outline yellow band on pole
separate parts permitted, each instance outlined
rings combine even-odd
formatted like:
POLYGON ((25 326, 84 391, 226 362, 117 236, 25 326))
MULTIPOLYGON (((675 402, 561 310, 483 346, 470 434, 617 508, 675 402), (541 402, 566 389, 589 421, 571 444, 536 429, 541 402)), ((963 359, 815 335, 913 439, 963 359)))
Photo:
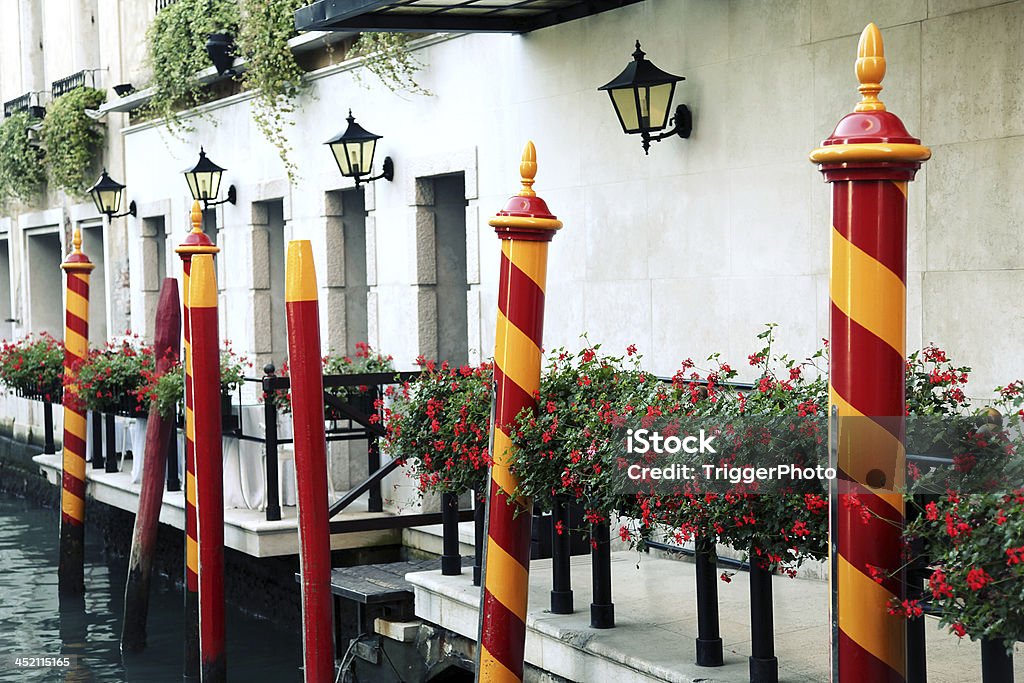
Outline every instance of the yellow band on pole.
POLYGON ((285 298, 286 302, 317 301, 318 297, 317 283, 311 242, 307 240, 294 240, 289 243, 287 252, 285 298))

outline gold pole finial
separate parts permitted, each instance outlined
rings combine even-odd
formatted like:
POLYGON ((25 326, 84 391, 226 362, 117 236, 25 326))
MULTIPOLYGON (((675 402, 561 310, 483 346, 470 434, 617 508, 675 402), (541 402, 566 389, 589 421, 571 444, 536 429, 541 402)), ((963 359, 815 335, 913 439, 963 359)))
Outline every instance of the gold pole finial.
POLYGON ((869 23, 862 32, 859 42, 855 71, 860 84, 858 89, 863 98, 854 109, 858 112, 869 111, 885 111, 886 107, 878 98, 878 93, 884 88, 881 84, 886 72, 886 62, 884 54, 884 47, 880 29, 873 23, 869 23))
POLYGON ((536 151, 533 141, 528 141, 524 149, 520 166, 520 170, 523 186, 518 196, 523 196, 532 197, 537 195, 532 188, 537 170, 536 155, 536 151))
POLYGON ((82 238, 81 231, 80 227, 76 226, 73 232, 73 237, 72 241, 73 251, 74 254, 81 254, 82 238))
POLYGON ((199 201, 197 200, 193 202, 190 215, 192 227, 191 233, 202 233, 202 213, 199 201))

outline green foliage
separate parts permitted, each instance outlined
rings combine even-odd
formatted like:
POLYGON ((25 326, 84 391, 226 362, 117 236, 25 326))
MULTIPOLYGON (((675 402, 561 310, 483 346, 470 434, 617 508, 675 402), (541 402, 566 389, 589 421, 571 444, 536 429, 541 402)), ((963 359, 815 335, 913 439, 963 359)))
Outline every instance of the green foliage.
POLYGON ((613 510, 621 510, 624 497, 618 463, 623 453, 624 430, 627 421, 638 420, 653 401, 658 382, 654 376, 642 370, 635 347, 630 346, 625 357, 600 354, 600 345, 593 345, 574 354, 562 349, 553 350, 541 379, 537 411, 525 410, 517 416, 518 428, 512 430, 512 467, 520 481, 515 495, 532 496, 543 509, 550 509, 552 496, 563 496, 584 506, 588 520, 595 523, 606 521, 613 510))
POLYGON ((38 192, 45 180, 44 168, 42 164, 44 157, 42 150, 31 142, 29 127, 34 121, 27 112, 22 111, 14 113, 0 124, 0 200, 19 199, 27 202, 38 192))
MULTIPOLYGON (((940 622, 957 635, 1003 641, 1009 653, 1018 640, 1024 639, 1024 612, 1019 608, 1024 601, 1024 488, 1009 492, 962 495, 950 493, 916 508, 917 514, 904 532, 907 537, 920 544, 933 570, 926 587, 926 596, 933 607, 940 609, 940 622)), ((922 609, 917 600, 894 601, 890 605, 891 612, 917 617, 922 609)))
POLYGON ((183 414, 184 390, 184 367, 177 360, 162 373, 144 373, 147 382, 137 390, 136 395, 139 405, 143 406, 154 403, 161 417, 169 418, 176 414, 183 414))
POLYGON ((393 401, 383 407, 387 449, 392 455, 407 458, 421 492, 461 494, 469 490, 485 493, 491 456, 489 450, 489 423, 492 399, 493 367, 491 363, 455 368, 443 362, 439 367, 432 361, 422 361, 423 371, 415 381, 405 383, 398 392, 389 386, 385 393, 393 401))
POLYGON ((82 87, 73 90, 57 98, 48 108, 42 127, 42 135, 51 181, 70 195, 79 196, 83 195, 93 180, 95 168, 95 157, 104 137, 104 131, 85 113, 86 109, 97 109, 105 100, 105 92, 94 88, 82 87))
MULTIPOLYGON (((363 66, 374 75, 390 90, 394 92, 406 91, 413 94, 431 95, 430 91, 424 88, 415 80, 415 75, 425 66, 408 50, 408 44, 417 38, 415 34, 387 32, 368 32, 360 34, 349 53, 349 57, 361 57, 363 66)), ((360 73, 355 71, 356 78, 360 79, 360 73)))
POLYGON ((4 342, 0 350, 0 381, 7 387, 23 396, 56 402, 61 401, 64 353, 64 347, 62 343, 45 332, 37 336, 27 336, 13 343, 4 342))
POLYGON ((246 371, 252 369, 252 362, 234 351, 230 340, 224 340, 220 355, 220 381, 222 393, 232 391, 243 383, 246 371))
POLYGON ((285 132, 286 127, 294 123, 288 117, 295 109, 295 101, 301 89, 303 72, 295 60, 287 41, 295 35, 293 11, 307 4, 305 0, 242 0, 242 21, 237 41, 240 52, 247 58, 244 80, 246 87, 258 90, 252 109, 253 118, 263 135, 276 147, 291 182, 297 180, 296 168, 289 155, 290 150, 285 132))
POLYGON ((205 47, 208 34, 220 32, 235 34, 239 23, 238 3, 233 0, 178 0, 159 11, 147 32, 148 60, 153 70, 153 86, 156 91, 146 107, 151 114, 166 119, 168 127, 172 132, 183 133, 191 128, 176 115, 178 110, 191 108, 201 103, 202 87, 194 78, 195 73, 209 66, 210 62, 205 47))
POLYGON ((155 368, 154 354, 151 347, 139 345, 136 337, 119 342, 110 342, 101 350, 92 350, 84 360, 77 362, 65 379, 65 397, 82 408, 105 413, 131 413, 139 411, 142 406, 138 398, 138 394, 155 368))

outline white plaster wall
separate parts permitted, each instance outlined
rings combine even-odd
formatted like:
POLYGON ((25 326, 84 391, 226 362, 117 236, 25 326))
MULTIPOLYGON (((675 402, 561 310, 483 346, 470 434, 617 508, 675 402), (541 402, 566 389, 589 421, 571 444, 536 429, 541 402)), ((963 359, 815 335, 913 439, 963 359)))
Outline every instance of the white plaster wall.
MULTIPOLYGON (((172 245, 185 237, 190 202, 181 170, 193 164, 201 143, 239 189, 239 204, 218 206, 223 333, 244 351, 260 349, 260 292, 252 275, 265 255, 253 233, 252 202, 284 199, 287 237, 312 239, 324 301, 328 296, 325 192, 346 187, 322 142, 342 128, 348 107, 367 128, 384 136, 377 152, 395 159, 396 181, 374 183, 366 192, 370 341, 408 368, 420 350, 427 318, 416 291, 423 265, 417 241, 415 178, 460 170, 466 174, 470 241, 470 347, 488 356, 493 345, 498 243, 486 221, 518 187, 518 159, 525 140, 536 141, 540 167, 536 188, 566 225, 551 243, 545 345, 576 345, 581 331, 613 350, 637 342, 654 372, 672 373, 681 359, 720 351, 740 367, 764 321, 779 322, 780 347, 795 355, 811 353, 827 333, 829 190, 805 156, 858 101, 852 69, 858 33, 872 19, 883 28, 889 67, 882 98, 935 153, 911 187, 909 224, 908 347, 934 340, 976 371, 971 393, 985 396, 993 386, 1024 375, 1024 358, 1014 350, 1024 324, 1014 298, 1024 272, 1020 163, 1024 127, 1024 3, 977 0, 913 0, 897 3, 832 0, 648 0, 642 3, 521 36, 471 35, 434 44, 417 52, 428 68, 417 77, 434 97, 391 93, 367 75, 357 84, 352 70, 330 68, 313 75, 289 133, 301 179, 289 186, 275 150, 252 125, 247 95, 220 100, 193 121, 196 131, 181 141, 148 123, 113 136, 108 153, 116 161, 124 144, 123 180, 142 211, 139 219, 119 219, 107 264, 121 253, 130 304, 110 310, 130 309, 133 328, 147 330, 153 312, 140 233, 142 215, 163 215, 172 245), (622 135, 605 95, 595 91, 627 63, 635 37, 659 67, 687 76, 675 95, 695 114, 692 139, 663 141, 644 157, 637 137, 622 135)), ((153 4, 97 0, 101 22, 119 21, 119 41, 102 40, 100 61, 124 80, 143 85, 142 38, 153 4)), ((0 47, 0 88, 9 88, 11 50, 0 47)), ((168 274, 180 277, 180 266, 172 254, 168 274)), ((323 329, 339 316, 322 309, 323 329)))

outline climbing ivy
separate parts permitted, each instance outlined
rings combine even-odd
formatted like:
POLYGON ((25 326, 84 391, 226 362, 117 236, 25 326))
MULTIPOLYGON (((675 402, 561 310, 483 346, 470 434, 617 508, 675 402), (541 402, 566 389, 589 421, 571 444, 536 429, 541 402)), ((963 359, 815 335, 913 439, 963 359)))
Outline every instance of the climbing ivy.
MULTIPOLYGON (((425 66, 407 47, 418 36, 414 34, 386 32, 369 32, 360 34, 348 55, 355 57, 362 57, 362 65, 394 93, 404 91, 414 94, 431 95, 430 91, 422 87, 415 79, 416 74, 425 66)), ((360 79, 361 75, 357 69, 355 78, 360 79)))
POLYGON ((294 182, 297 177, 296 168, 289 155, 290 149, 285 132, 286 127, 294 123, 288 116, 295 111, 295 102, 302 86, 303 71, 296 62, 288 43, 289 39, 296 35, 293 14, 296 9, 306 4, 308 0, 242 0, 242 20, 237 41, 240 51, 246 58, 244 85, 257 91, 252 110, 253 119, 262 133, 277 149, 290 181, 294 182))
POLYGON ((30 200, 40 189, 45 179, 44 169, 42 163, 44 156, 42 150, 31 141, 29 127, 34 121, 26 111, 14 112, 0 124, 0 199, 6 201, 11 199, 30 200))
POLYGON ((73 90, 59 97, 48 107, 41 131, 51 182, 69 194, 77 196, 83 195, 93 180, 95 165, 94 160, 104 137, 104 131, 86 113, 86 109, 97 109, 105 100, 105 92, 98 89, 83 87, 73 90))
POLYGON ((239 22, 238 4, 232 0, 179 0, 158 11, 147 32, 148 61, 153 71, 152 85, 154 93, 147 106, 148 113, 165 119, 172 134, 190 131, 190 126, 178 117, 177 111, 194 107, 201 102, 202 87, 194 77, 195 73, 211 65, 205 47, 208 33, 236 33, 239 22))

